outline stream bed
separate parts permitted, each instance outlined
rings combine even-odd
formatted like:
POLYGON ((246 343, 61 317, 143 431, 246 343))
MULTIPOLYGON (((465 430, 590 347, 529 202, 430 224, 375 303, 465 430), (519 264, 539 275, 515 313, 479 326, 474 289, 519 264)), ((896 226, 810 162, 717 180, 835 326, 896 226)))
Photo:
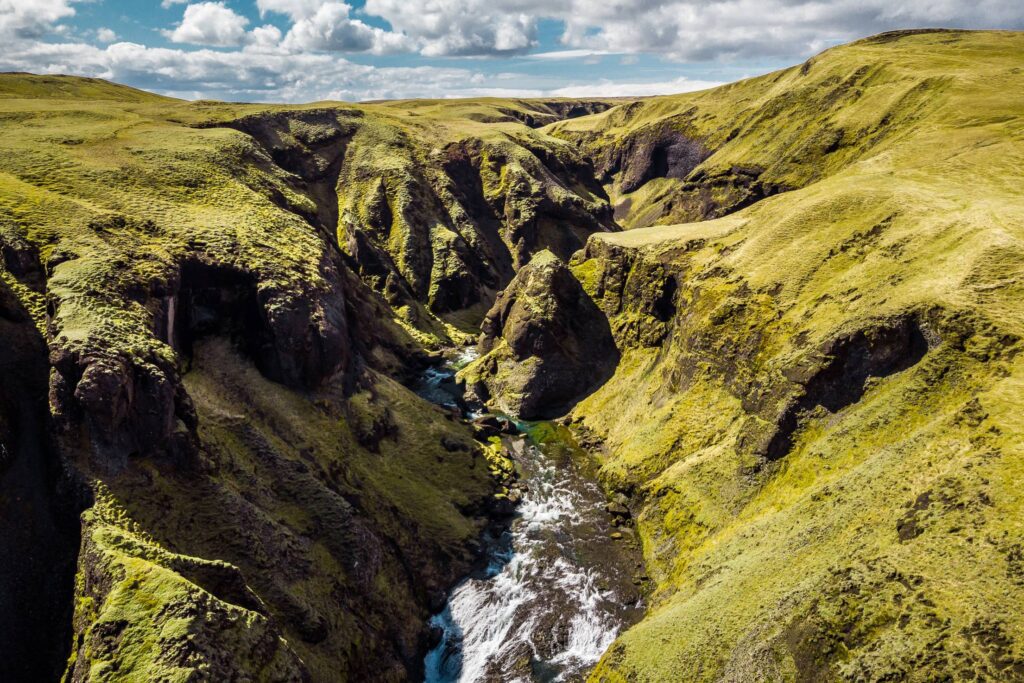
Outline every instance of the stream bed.
MULTIPOLYGON (((607 499, 595 480, 596 466, 593 457, 577 445, 569 430, 555 423, 515 423, 522 434, 502 438, 514 460, 525 491, 508 528, 499 536, 487 539, 487 564, 455 586, 443 611, 431 618, 431 625, 442 632, 440 642, 425 658, 426 682, 433 683, 583 681, 619 632, 642 616, 643 601, 637 577, 644 574, 634 533, 628 526, 614 526, 612 517, 605 509, 607 499)), ((459 403, 452 378, 457 367, 471 358, 464 355, 451 363, 429 370, 418 388, 420 394, 446 406, 459 403)))

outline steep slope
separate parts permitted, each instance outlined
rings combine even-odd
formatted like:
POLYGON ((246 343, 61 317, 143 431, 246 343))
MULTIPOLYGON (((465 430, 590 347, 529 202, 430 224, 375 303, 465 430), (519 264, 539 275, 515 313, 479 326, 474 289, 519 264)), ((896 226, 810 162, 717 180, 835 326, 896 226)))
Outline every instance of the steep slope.
POLYGON ((604 190, 595 182, 592 164, 572 145, 534 131, 531 125, 579 110, 603 110, 603 103, 561 102, 571 107, 552 111, 553 103, 482 101, 440 104, 429 102, 380 105, 372 120, 358 127, 350 141, 339 177, 339 240, 357 261, 360 275, 387 299, 409 325, 427 333, 468 341, 497 294, 535 253, 548 249, 565 260, 584 245, 589 234, 617 229, 604 190), (449 325, 444 332, 429 324, 434 317, 449 325))
POLYGON ((1019 680, 1024 678, 1024 590, 1020 561, 1024 514, 1019 484, 1024 453, 1022 338, 1024 334, 1024 199, 1019 176, 1024 159, 1023 36, 1011 33, 930 32, 880 36, 826 52, 801 67, 694 95, 653 99, 554 127, 555 134, 581 138, 597 155, 606 148, 610 181, 631 204, 628 221, 637 224, 714 216, 767 193, 734 181, 741 176, 787 191, 720 219, 592 236, 572 270, 607 316, 623 357, 613 378, 574 409, 575 426, 603 451, 602 476, 610 488, 628 494, 656 591, 647 618, 617 639, 593 675, 593 680, 1019 680), (704 150, 696 157, 670 150, 667 156, 693 168, 633 186, 643 136, 668 129, 704 150), (707 191, 711 203, 700 209, 690 202, 707 191), (719 195, 709 179, 731 177, 719 195))
POLYGON ((0 225, 5 303, 0 335, 27 358, 3 366, 6 387, 0 397, 4 495, 31 496, 34 518, 4 503, 4 576, 27 592, 5 603, 0 630, 40 639, 26 650, 22 636, 2 640, 5 680, 39 680, 62 668, 61 651, 71 645, 68 680, 204 678, 215 679, 319 680, 416 677, 427 645, 426 617, 475 559, 495 487, 470 430, 397 383, 425 358, 415 342, 391 320, 391 310, 361 282, 322 224, 317 182, 277 163, 257 138, 218 123, 254 114, 260 108, 155 100, 113 102, 110 95, 79 97, 73 79, 62 79, 58 97, 0 100, 5 132, 0 149, 0 225), (48 537, 46 550, 31 549, 20 528, 48 537), (79 545, 62 503, 81 516, 79 545), (55 624, 39 618, 41 604, 55 624))
POLYGON ((562 261, 549 251, 542 251, 522 267, 485 317, 478 349, 483 356, 462 371, 460 377, 474 395, 485 401, 494 396, 499 409, 528 420, 545 419, 562 415, 611 376, 619 357, 607 320, 562 261))
POLYGON ((441 103, 428 101, 349 105, 317 104, 299 108, 199 105, 176 116, 203 128, 229 127, 251 135, 281 171, 291 192, 274 194, 276 204, 303 216, 336 239, 359 276, 388 302, 397 322, 422 343, 433 346, 469 341, 497 293, 533 254, 548 248, 565 260, 584 245, 590 233, 617 230, 604 190, 594 179, 594 168, 572 145, 533 130, 540 123, 607 109, 612 104, 598 101, 559 100, 547 102, 484 99, 441 103))
POLYGON ((430 360, 424 349, 469 339, 483 321, 482 358, 462 373, 503 408, 545 418, 567 411, 580 442, 594 448, 618 516, 635 520, 654 590, 646 618, 618 638, 593 674, 593 680, 1024 680, 1024 502, 1021 497, 1024 295, 1024 113, 1021 33, 932 31, 887 34, 828 51, 798 67, 705 92, 626 103, 499 100, 265 106, 170 100, 90 79, 0 75, 0 339, 16 351, 0 363, 0 578, 27 591, 0 599, 0 677, 35 681, 65 669, 67 680, 404 680, 421 676, 428 615, 476 561, 498 487, 471 428, 403 386, 430 360))

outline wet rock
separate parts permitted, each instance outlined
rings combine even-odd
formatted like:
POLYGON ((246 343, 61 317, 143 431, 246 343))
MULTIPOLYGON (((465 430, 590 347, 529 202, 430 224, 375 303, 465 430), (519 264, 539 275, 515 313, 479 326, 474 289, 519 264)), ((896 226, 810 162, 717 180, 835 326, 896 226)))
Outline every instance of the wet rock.
POLYGON ((502 424, 495 415, 485 415, 475 419, 471 423, 477 435, 486 439, 493 436, 498 436, 502 430, 502 424))
POLYGON ((562 415, 611 376, 619 358, 607 320, 563 262, 549 252, 542 252, 520 271, 498 299, 484 320, 479 346, 482 357, 461 373, 471 391, 491 397, 496 405, 524 419, 545 419, 562 415))
POLYGON ((628 509, 620 503, 616 502, 610 502, 605 507, 606 511, 615 516, 628 517, 630 513, 628 509))

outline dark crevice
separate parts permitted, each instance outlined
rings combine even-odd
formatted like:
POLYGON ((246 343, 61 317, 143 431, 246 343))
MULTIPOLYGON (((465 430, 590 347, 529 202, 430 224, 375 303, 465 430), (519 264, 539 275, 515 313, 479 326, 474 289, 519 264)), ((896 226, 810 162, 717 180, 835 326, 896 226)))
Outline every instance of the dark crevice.
POLYGON ((804 385, 804 393, 800 398, 790 403, 780 418, 776 432, 768 446, 765 455, 768 461, 779 460, 790 451, 802 416, 820 406, 833 414, 862 399, 869 378, 885 377, 909 368, 918 363, 928 351, 928 343, 915 316, 906 316, 884 325, 863 330, 833 342, 824 350, 828 360, 804 385))
POLYGON ((27 312, 5 285, 0 284, 0 341, 5 351, 0 357, 0 520, 0 602, 0 681, 55 681, 61 677, 71 642, 73 583, 79 544, 78 510, 74 498, 61 490, 61 468, 58 449, 53 440, 47 398, 49 375, 47 345, 27 312))
POLYGON ((214 336, 225 336, 266 375, 273 379, 275 374, 272 365, 272 339, 257 297, 256 280, 251 274, 224 266, 207 264, 197 260, 189 260, 182 263, 180 288, 169 312, 165 329, 158 331, 158 335, 165 338, 190 366, 196 342, 205 337, 214 336))
POLYGON ((282 208, 297 214, 324 232, 332 244, 337 243, 338 201, 337 185, 349 141, 355 130, 354 124, 345 118, 356 119, 362 117, 362 112, 355 110, 331 109, 310 110, 251 115, 222 125, 247 134, 254 139, 278 167, 293 175, 293 188, 313 201, 316 210, 311 214, 302 208, 292 205, 278 193, 271 193, 271 198, 282 208))
POLYGON ((659 178, 684 179, 713 153, 701 141, 689 137, 667 125, 649 131, 645 130, 614 151, 615 158, 610 167, 604 170, 605 178, 610 173, 620 172, 620 190, 624 193, 633 192, 652 180, 659 178))
POLYGON ((676 312, 676 305, 675 300, 678 289, 678 284, 675 277, 671 276, 667 278, 662 286, 662 290, 658 297, 653 304, 653 312, 655 317, 661 322, 667 322, 673 318, 676 312))

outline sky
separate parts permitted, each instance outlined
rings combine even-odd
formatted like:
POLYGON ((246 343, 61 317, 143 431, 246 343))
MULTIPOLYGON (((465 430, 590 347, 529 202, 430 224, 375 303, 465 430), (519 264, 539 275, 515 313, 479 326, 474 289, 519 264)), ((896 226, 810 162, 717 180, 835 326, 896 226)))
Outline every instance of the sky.
POLYGON ((886 30, 920 27, 1024 29, 1024 0, 354 0, 347 2, 325 0, 0 0, 0 70, 95 76, 181 98, 260 102, 497 96, 519 97, 652 95, 697 90, 793 65, 831 46, 886 30))

